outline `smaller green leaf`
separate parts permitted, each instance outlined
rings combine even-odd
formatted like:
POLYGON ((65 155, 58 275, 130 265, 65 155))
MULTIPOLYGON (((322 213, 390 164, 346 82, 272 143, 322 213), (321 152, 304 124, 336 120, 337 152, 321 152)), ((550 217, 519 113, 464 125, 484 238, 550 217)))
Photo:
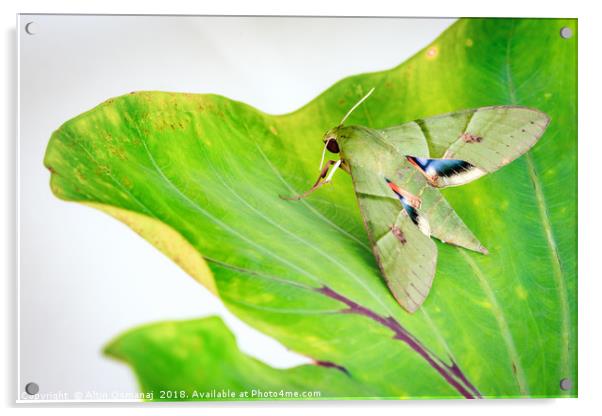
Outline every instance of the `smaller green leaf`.
POLYGON ((104 350, 107 355, 122 361, 131 366, 138 378, 144 397, 150 401, 199 400, 295 400, 345 398, 367 398, 377 396, 369 389, 356 382, 347 370, 332 363, 319 363, 299 366, 287 369, 276 369, 241 352, 232 333, 218 316, 200 319, 156 323, 135 328, 113 340, 104 350))

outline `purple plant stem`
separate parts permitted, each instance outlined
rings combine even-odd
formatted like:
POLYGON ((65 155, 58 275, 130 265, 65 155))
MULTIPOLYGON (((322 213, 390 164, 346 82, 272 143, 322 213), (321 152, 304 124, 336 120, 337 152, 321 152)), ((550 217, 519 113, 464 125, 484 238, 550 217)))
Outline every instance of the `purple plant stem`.
POLYGON ((467 399, 483 398, 477 389, 471 384, 454 361, 451 367, 445 363, 431 352, 423 345, 396 320, 392 317, 384 317, 369 309, 360 305, 346 297, 326 286, 315 290, 346 305, 347 309, 343 310, 344 313, 352 313, 364 316, 390 329, 394 334, 394 338, 402 341, 405 343, 427 361, 430 366, 434 369, 453 387, 467 399))

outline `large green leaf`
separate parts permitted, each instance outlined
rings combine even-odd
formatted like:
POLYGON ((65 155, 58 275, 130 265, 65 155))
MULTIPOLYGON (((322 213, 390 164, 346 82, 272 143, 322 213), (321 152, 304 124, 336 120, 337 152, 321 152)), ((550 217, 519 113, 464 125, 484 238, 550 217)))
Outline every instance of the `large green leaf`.
POLYGON ((343 371, 326 362, 300 366, 289 369, 275 369, 245 354, 238 349, 233 335, 218 317, 197 320, 159 323, 130 330, 111 343, 105 350, 107 354, 130 364, 136 372, 143 392, 154 392, 153 396, 142 397, 149 400, 163 401, 184 400, 232 400, 317 399, 347 395, 354 397, 368 396, 375 393, 356 382, 343 371))
MULTIPOLYGON (((576 396, 576 37, 564 40, 558 33, 564 25, 576 30, 575 20, 497 19, 461 19, 415 57, 389 71, 353 76, 336 84, 303 108, 288 115, 274 116, 220 96, 143 92, 112 99, 64 124, 52 136, 44 163, 52 171, 51 188, 59 198, 90 204, 127 223, 219 296, 233 313, 296 352, 338 366, 320 371, 346 372, 355 385, 369 386, 369 397, 531 397, 576 396), (551 116, 549 129, 531 152, 499 171, 464 187, 444 190, 444 194, 489 252, 488 256, 437 243, 440 255, 433 288, 423 307, 414 316, 402 311, 381 280, 365 235, 349 177, 340 172, 333 182, 306 200, 291 203, 277 196, 306 190, 317 174, 323 133, 337 123, 352 104, 373 86, 376 92, 346 122, 380 128, 444 112, 489 105, 516 104, 538 108, 551 116), (566 392, 560 389, 560 380, 568 378, 574 386, 566 392)), ((137 364, 141 356, 154 359, 141 350, 113 348, 109 351, 133 364, 145 389, 167 387, 175 372, 165 367, 161 385, 153 382, 137 364)), ((359 397, 343 385, 330 391, 336 397, 359 397)), ((223 383, 215 374, 205 385, 223 383)), ((186 386, 186 380, 173 379, 173 386, 186 386)), ((307 390, 321 381, 307 378, 307 390)), ((198 378, 188 379, 190 390, 198 378)))

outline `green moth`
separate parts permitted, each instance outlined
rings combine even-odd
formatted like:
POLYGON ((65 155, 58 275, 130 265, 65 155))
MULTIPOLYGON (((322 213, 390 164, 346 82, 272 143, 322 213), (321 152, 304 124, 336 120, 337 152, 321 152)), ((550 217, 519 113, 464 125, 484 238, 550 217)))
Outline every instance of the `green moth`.
POLYGON ((437 188, 462 185, 499 169, 528 151, 543 134, 550 120, 546 114, 536 109, 517 106, 494 106, 465 110, 413 121, 383 129, 373 129, 361 126, 344 126, 345 119, 374 91, 370 90, 345 116, 339 125, 325 133, 320 175, 315 184, 306 192, 291 199, 303 198, 330 181, 339 167, 351 175, 360 210, 376 261, 389 288, 401 306, 410 313, 415 312, 425 300, 430 290, 436 270, 437 248, 431 236, 443 242, 486 254, 487 250, 468 228, 437 188), (338 160, 324 161, 326 150, 339 156, 338 160))

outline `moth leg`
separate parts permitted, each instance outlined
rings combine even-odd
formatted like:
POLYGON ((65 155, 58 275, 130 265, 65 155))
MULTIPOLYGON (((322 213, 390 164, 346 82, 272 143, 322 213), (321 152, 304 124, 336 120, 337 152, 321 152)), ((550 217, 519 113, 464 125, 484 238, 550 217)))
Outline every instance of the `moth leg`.
POLYGON ((340 167, 341 169, 349 174, 351 174, 351 171, 348 163, 347 163, 344 159, 340 165, 340 167))
POLYGON ((340 166, 342 162, 342 160, 338 160, 332 169, 329 174, 323 182, 324 183, 329 183, 331 180, 333 176, 336 171, 340 166))
POLYGON ((341 164, 342 162, 341 160, 337 161, 332 160, 328 160, 322 169, 318 178, 312 187, 308 190, 301 194, 291 197, 279 196, 283 199, 288 200, 299 200, 308 196, 318 189, 322 186, 330 182, 334 173, 341 164), (328 171, 333 164, 334 167, 328 175, 328 171))

